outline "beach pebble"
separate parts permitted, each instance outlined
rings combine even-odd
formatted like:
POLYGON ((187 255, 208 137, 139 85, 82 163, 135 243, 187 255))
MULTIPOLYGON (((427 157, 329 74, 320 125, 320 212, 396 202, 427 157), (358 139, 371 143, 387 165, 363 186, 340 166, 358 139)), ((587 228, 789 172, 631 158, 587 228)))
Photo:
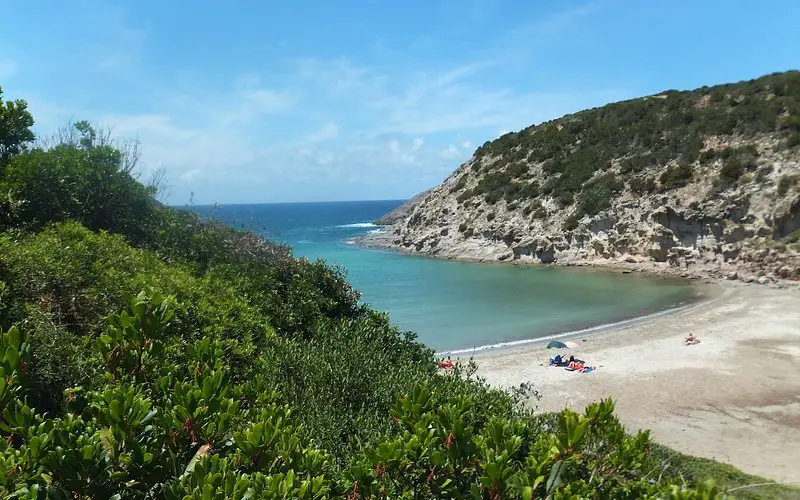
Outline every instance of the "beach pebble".
POLYGON ((763 285, 769 283, 769 278, 768 278, 765 276, 760 276, 757 281, 758 281, 758 283, 763 285))

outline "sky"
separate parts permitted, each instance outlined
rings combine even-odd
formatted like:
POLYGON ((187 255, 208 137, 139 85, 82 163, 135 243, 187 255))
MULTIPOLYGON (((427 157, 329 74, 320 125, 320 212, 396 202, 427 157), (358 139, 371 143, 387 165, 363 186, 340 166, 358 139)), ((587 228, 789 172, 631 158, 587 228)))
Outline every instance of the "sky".
POLYGON ((142 145, 141 176, 165 168, 170 187, 165 201, 176 204, 404 199, 441 182, 483 143, 502 134, 586 108, 670 89, 686 89, 753 78, 772 72, 800 68, 800 2, 796 0, 744 1, 633 1, 457 0, 256 2, 50 0, 0 1, 0 82, 6 98, 26 98, 36 121, 35 132, 44 137, 70 121, 85 120, 110 128, 118 139, 138 139, 142 145))

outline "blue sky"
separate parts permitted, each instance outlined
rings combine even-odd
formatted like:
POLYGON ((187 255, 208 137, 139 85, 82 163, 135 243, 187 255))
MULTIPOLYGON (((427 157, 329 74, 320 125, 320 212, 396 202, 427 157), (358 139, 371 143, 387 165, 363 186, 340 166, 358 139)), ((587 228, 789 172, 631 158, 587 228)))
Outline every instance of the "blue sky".
POLYGON ((259 2, 31 0, 0 5, 0 83, 7 98, 25 97, 37 121, 36 132, 45 136, 70 120, 86 119, 113 128, 118 137, 139 137, 144 148, 143 173, 165 167, 171 182, 169 202, 183 204, 193 192, 195 203, 270 202, 405 198, 440 182, 485 141, 512 130, 581 109, 672 88, 683 89, 749 78, 800 67, 800 4, 797 0, 745 1, 545 1, 459 0, 259 2))

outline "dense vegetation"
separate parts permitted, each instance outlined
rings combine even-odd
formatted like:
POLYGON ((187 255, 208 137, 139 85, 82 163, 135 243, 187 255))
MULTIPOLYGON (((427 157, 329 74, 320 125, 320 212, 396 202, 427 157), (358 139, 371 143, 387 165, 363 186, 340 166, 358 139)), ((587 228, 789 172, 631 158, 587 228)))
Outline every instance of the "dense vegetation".
POLYGON ((561 208, 570 207, 573 223, 585 215, 594 215, 609 206, 613 195, 626 184, 636 193, 666 191, 686 185, 692 181, 697 163, 724 162, 714 188, 718 191, 733 186, 743 174, 756 168, 757 152, 752 149, 745 152, 702 150, 704 137, 732 137, 774 133, 784 138, 782 147, 794 148, 800 146, 800 72, 790 71, 740 83, 701 88, 693 91, 667 91, 658 95, 620 102, 577 113, 504 135, 478 148, 470 169, 464 170, 453 189, 461 203, 480 196, 491 205, 503 199, 514 206, 529 206, 541 196, 551 196, 561 208), (536 176, 534 166, 540 167, 543 176, 536 176), (615 178, 611 170, 624 175, 624 179, 615 178), (467 188, 470 179, 473 187, 467 188))
POLYGON ((433 353, 407 333, 400 333, 384 316, 364 306, 338 269, 292 257, 288 248, 164 206, 154 200, 155 188, 137 182, 124 151, 105 141, 97 141, 94 129, 85 122, 76 123, 72 139, 30 149, 32 119, 20 101, 0 108, 0 408, 0 485, 4 497, 19 498, 459 498, 711 498, 721 489, 705 479, 715 477, 728 489, 753 480, 738 473, 722 475, 714 462, 701 475, 681 467, 674 454, 651 443, 647 433, 627 434, 614 416, 611 400, 592 405, 583 413, 534 416, 520 406, 517 395, 492 390, 471 376, 475 367, 459 365, 448 375, 437 374, 433 353))

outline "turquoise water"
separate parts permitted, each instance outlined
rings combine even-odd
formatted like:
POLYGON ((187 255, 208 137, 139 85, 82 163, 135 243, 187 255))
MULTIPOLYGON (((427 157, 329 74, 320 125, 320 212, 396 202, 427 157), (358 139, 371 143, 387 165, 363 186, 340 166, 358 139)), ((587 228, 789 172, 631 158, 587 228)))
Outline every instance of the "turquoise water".
POLYGON ((358 248, 351 239, 379 229, 368 223, 403 202, 399 201, 361 202, 232 205, 216 208, 194 207, 201 214, 214 216, 236 227, 250 228, 273 239, 291 244, 295 255, 322 259, 345 268, 349 280, 362 294, 362 299, 378 310, 388 312, 393 322, 402 329, 417 332, 421 341, 440 351, 475 347, 542 337, 547 335, 615 322, 681 305, 698 293, 682 282, 633 274, 623 274, 561 268, 454 262, 409 256, 386 251, 358 248))

